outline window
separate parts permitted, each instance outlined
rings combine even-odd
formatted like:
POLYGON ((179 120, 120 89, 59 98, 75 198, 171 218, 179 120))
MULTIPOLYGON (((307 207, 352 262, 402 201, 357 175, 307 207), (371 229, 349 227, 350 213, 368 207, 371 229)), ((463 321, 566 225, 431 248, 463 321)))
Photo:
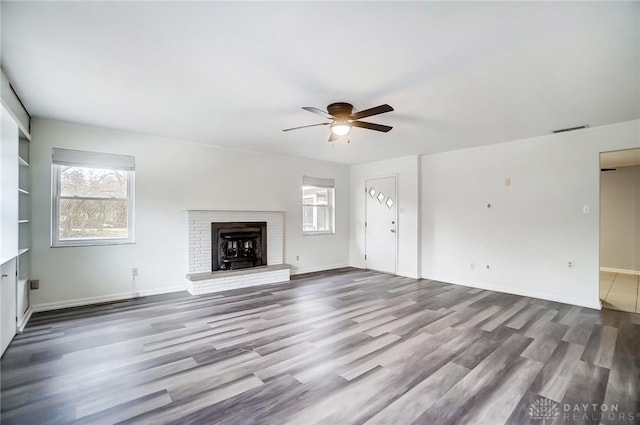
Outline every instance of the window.
POLYGON ((52 246, 104 245, 134 242, 134 184, 135 164, 134 157, 63 149, 53 149, 52 164, 52 192, 53 196, 52 217, 52 246))
POLYGON ((334 234, 334 188, 335 184, 333 179, 326 179, 303 176, 302 212, 303 220, 303 234, 307 235, 330 234, 334 234))

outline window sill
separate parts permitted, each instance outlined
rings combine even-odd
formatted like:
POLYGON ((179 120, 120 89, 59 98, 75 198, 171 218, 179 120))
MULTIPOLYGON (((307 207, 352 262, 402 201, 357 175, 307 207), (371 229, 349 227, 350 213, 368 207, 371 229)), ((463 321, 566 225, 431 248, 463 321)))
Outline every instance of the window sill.
POLYGON ((51 244, 51 248, 81 247, 92 246, 100 246, 123 245, 132 245, 136 242, 128 239, 126 240, 96 240, 74 241, 69 241, 59 242, 55 244, 51 244))
POLYGON ((304 232, 303 230, 303 236, 318 236, 335 235, 335 232, 331 231, 318 231, 308 232, 310 231, 304 232))

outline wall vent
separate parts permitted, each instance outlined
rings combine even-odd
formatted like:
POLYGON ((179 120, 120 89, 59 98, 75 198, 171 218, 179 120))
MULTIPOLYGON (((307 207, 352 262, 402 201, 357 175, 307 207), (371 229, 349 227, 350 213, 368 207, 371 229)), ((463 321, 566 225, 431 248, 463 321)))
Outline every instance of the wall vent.
POLYGON ((575 127, 560 129, 552 131, 552 133, 559 133, 573 131, 583 129, 585 129, 589 127, 589 125, 584 125, 575 127))

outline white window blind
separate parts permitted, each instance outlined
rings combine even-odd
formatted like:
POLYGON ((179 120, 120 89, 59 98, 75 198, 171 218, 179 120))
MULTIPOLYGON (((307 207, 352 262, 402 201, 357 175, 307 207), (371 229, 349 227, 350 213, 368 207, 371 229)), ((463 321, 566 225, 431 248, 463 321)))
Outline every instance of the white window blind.
POLYGON ((52 156, 52 163, 58 165, 89 167, 130 171, 135 170, 135 158, 131 156, 74 150, 54 148, 52 156))
POLYGON ((328 178, 320 178, 307 176, 303 176, 303 186, 311 186, 320 188, 335 188, 335 180, 328 178))

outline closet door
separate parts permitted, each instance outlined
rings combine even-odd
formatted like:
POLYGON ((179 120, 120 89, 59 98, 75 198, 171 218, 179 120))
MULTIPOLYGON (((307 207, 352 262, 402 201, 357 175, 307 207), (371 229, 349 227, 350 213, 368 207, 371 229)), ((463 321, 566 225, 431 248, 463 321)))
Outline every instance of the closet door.
POLYGON ((17 315, 16 306, 16 260, 15 258, 3 264, 0 267, 1 276, 0 281, 0 320, 1 324, 0 329, 0 353, 4 355, 4 352, 16 333, 16 319, 17 315))

